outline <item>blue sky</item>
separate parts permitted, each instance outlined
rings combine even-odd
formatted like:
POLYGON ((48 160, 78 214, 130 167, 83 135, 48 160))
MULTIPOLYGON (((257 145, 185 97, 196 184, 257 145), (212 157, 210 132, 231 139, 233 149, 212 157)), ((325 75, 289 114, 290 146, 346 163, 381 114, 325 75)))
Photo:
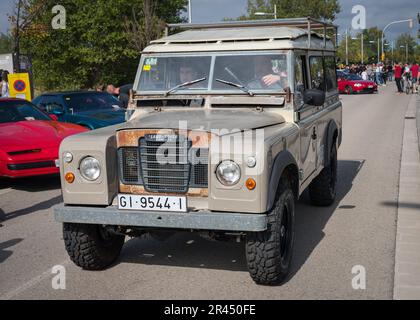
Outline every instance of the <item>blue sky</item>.
MULTIPOLYGON (((376 26, 383 28, 388 22, 410 18, 414 18, 416 23, 412 30, 408 29, 408 24, 394 25, 387 34, 387 40, 393 40, 400 34, 406 32, 411 32, 413 36, 416 36, 418 28, 417 17, 417 13, 420 12, 420 6, 418 0, 340 0, 342 9, 335 23, 339 25, 342 33, 346 27, 351 27, 351 21, 353 16, 351 12, 353 6, 358 4, 365 5, 367 12, 367 27, 376 26)), ((235 18, 246 13, 247 0, 191 0, 192 4, 193 22, 216 22, 226 18, 235 18)), ((14 4, 18 0, 0 0, 0 32, 7 32, 9 25, 7 19, 7 15, 13 11, 14 4)), ((58 5, 61 1, 57 0, 58 5)))

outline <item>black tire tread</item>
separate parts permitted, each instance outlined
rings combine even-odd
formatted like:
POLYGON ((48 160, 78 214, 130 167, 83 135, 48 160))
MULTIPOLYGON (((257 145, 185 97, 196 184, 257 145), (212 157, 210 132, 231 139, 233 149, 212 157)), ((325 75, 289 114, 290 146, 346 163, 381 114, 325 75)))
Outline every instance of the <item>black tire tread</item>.
POLYGON ((98 232, 98 226, 94 225, 75 224, 65 223, 63 226, 63 236, 66 249, 72 261, 78 266, 86 270, 103 270, 112 264, 118 257, 124 242, 124 236, 113 236, 111 241, 105 245, 98 232))
POLYGON ((252 233, 248 235, 246 250, 248 269, 252 278, 257 284, 266 285, 276 285, 284 281, 288 274, 288 265, 286 269, 282 266, 281 261, 280 246, 278 245, 280 236, 280 231, 277 225, 279 224, 278 217, 279 204, 283 206, 283 201, 289 197, 294 198, 294 196, 290 186, 287 182, 283 180, 279 188, 278 195, 275 206, 268 215, 268 230, 264 232, 252 233))

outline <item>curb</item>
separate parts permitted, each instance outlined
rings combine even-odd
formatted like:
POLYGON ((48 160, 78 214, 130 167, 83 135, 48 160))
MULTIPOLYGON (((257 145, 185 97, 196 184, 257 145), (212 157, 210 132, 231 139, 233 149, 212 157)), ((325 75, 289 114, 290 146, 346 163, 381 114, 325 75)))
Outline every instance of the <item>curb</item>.
POLYGON ((397 216, 397 228, 395 258, 394 293, 394 299, 399 300, 416 300, 420 299, 420 143, 419 139, 420 117, 419 97, 412 95, 405 118, 399 189, 397 216))

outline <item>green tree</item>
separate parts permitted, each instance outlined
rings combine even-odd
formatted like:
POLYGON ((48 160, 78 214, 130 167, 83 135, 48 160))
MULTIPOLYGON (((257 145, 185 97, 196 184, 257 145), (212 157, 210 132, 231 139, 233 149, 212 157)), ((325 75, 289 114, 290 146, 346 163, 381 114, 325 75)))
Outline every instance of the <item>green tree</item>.
MULTIPOLYGON (((361 52, 361 38, 363 35, 363 59, 364 63, 376 63, 378 60, 378 41, 382 35, 382 31, 376 27, 372 27, 361 32, 352 37, 349 33, 347 38, 348 44, 348 57, 349 63, 358 63, 362 61, 361 52)), ((345 34, 343 34, 337 52, 337 54, 341 62, 345 64, 346 58, 346 47, 345 34)), ((384 50, 386 54, 387 60, 391 60, 390 52, 390 48, 386 39, 384 39, 384 50)), ((381 40, 380 40, 379 45, 379 52, 381 55, 381 40)))
POLYGON ((256 16, 255 12, 273 12, 274 8, 274 5, 277 5, 277 14, 278 18, 288 18, 305 17, 310 16, 317 19, 335 20, 336 16, 340 11, 340 6, 338 0, 296 0, 292 1, 288 0, 248 0, 248 14, 239 18, 239 20, 252 19, 266 19, 266 16, 256 16))
POLYGON ((396 41, 395 52, 395 58, 397 61, 405 63, 406 62, 412 62, 416 60, 419 61, 418 58, 419 58, 416 54, 417 48, 418 46, 416 42, 416 39, 408 33, 406 33, 399 36, 396 41), (408 60, 406 56, 406 55, 408 52, 408 60))
POLYGON ((113 83, 117 85, 133 82, 142 49, 155 37, 160 36, 165 22, 179 22, 181 13, 185 6, 185 0, 63 0, 59 2, 66 10, 66 29, 54 30, 51 26, 51 22, 54 16, 52 9, 57 2, 53 0, 26 0, 22 18, 21 43, 22 53, 27 54, 32 58, 35 84, 43 90, 85 89, 93 87, 97 84, 113 83), (140 30, 140 36, 134 32, 140 30))
POLYGON ((11 36, 6 34, 0 33, 0 54, 2 54, 11 53, 13 50, 13 40, 11 36))

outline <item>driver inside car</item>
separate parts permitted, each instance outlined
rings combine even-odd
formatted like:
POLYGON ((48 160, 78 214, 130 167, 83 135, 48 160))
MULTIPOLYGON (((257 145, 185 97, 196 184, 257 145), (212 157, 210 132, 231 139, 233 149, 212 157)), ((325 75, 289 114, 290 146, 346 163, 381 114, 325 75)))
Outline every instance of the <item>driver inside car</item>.
POLYGON ((273 89, 280 89, 285 86, 281 85, 287 77, 286 71, 274 67, 272 60, 270 56, 256 56, 254 62, 254 67, 255 79, 251 81, 248 85, 251 89, 264 89, 268 88, 273 89))

